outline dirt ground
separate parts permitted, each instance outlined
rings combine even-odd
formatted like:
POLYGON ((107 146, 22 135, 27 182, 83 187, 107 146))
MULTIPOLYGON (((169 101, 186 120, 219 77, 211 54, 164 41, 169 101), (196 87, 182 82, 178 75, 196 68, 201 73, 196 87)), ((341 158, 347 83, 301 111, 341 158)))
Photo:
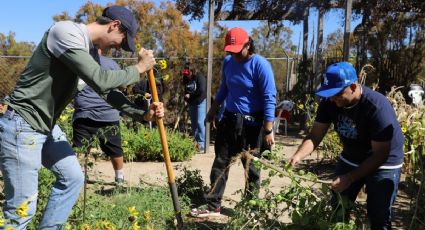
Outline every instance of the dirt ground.
MULTIPOLYGON (((167 174, 164 162, 129 162, 125 164, 125 179, 131 187, 143 183, 153 185, 162 185, 167 186, 167 174)), ((209 175, 214 158, 213 145, 210 145, 208 153, 204 154, 196 154, 191 161, 173 163, 174 173, 177 177, 181 173, 181 169, 184 167, 191 169, 198 169, 205 183, 209 184, 209 175)), ((224 208, 233 208, 235 201, 240 201, 240 194, 235 193, 239 190, 244 187, 244 173, 242 163, 237 163, 230 168, 229 178, 224 195, 224 200, 223 204, 224 208)), ((400 189, 394 209, 393 220, 393 229, 406 229, 410 221, 409 215, 410 203, 410 199, 403 189, 405 184, 403 176, 400 186, 400 189)), ((288 130, 288 136, 276 135, 276 142, 284 146, 280 154, 287 159, 295 152, 303 137, 295 131, 288 130)), ((316 153, 314 153, 309 157, 299 167, 317 174, 320 179, 330 180, 333 166, 329 165, 317 164, 316 153)), ((89 174, 89 179, 100 179, 109 182, 113 182, 114 178, 114 174, 111 163, 107 161, 97 161, 94 167, 89 174)), ((276 177, 271 183, 270 188, 278 190, 281 187, 289 183, 289 179, 276 177)), ((228 218, 225 214, 220 217, 207 221, 211 222, 224 223, 228 218)), ((358 201, 365 206, 365 202, 366 194, 359 195, 358 201)), ((283 222, 290 222, 289 217, 283 217, 283 222)))

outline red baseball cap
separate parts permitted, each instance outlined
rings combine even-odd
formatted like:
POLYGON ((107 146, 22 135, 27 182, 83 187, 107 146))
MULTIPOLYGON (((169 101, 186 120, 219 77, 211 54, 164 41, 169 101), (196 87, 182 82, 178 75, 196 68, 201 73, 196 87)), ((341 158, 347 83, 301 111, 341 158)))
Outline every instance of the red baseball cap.
POLYGON ((243 48, 245 44, 249 41, 249 37, 247 32, 244 29, 236 27, 231 29, 230 29, 226 35, 225 42, 224 51, 235 53, 239 53, 243 48))

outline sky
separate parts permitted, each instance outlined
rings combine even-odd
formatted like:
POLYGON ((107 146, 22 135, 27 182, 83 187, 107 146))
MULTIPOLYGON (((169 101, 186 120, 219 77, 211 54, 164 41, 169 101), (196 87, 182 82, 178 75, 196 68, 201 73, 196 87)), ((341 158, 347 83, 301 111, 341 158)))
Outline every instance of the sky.
MULTIPOLYGON (((74 16, 77 11, 88 0, 29 0, 2 1, 2 8, 4 9, 0 15, 0 33, 7 35, 10 31, 15 33, 15 39, 19 42, 34 42, 36 45, 41 39, 43 34, 53 23, 52 17, 57 14, 67 11, 69 15, 74 16)), ((334 10, 325 15, 324 30, 324 36, 339 29, 344 30, 344 23, 342 15, 344 14, 343 10, 334 10)), ((254 28, 259 26, 260 21, 221 21, 220 24, 225 25, 230 28, 236 26, 243 27, 249 32, 254 28)), ((295 46, 299 44, 302 28, 302 23, 294 25, 285 20, 284 24, 293 30, 292 42, 295 46)), ((311 32, 317 33, 317 14, 315 10, 311 10, 309 20, 309 33, 310 31, 309 39, 312 40, 311 32)), ((189 23, 192 31, 199 30, 207 20, 207 17, 199 21, 190 21, 189 23)), ((104 6, 110 2, 116 2, 113 0, 91 0, 91 2, 100 4, 104 6)), ((353 30, 360 21, 352 21, 351 30, 353 30)), ((158 5, 161 0, 155 0, 158 5)))

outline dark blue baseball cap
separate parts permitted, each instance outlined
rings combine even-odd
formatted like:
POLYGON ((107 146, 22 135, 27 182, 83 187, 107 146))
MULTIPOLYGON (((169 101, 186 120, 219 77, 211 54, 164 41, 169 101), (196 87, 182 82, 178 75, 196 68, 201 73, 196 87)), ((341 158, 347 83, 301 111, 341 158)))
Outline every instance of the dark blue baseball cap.
POLYGON ((139 26, 138 24, 134 14, 128 9, 124 7, 120 6, 111 6, 106 8, 105 8, 102 14, 103 17, 105 17, 109 18, 113 20, 118 20, 120 21, 122 26, 126 29, 126 38, 121 45, 122 48, 127 51, 134 52, 135 50, 134 38, 135 38, 139 26))
POLYGON ((325 75, 324 80, 320 88, 316 91, 316 95, 323 97, 331 97, 338 93, 346 87, 357 81, 357 76, 356 71, 351 63, 345 62, 339 62, 329 66, 326 71, 325 75))

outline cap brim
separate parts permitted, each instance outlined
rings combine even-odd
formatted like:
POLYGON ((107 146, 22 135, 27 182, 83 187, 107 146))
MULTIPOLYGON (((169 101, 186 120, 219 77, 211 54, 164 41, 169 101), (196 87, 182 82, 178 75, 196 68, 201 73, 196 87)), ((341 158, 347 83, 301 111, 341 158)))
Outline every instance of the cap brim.
POLYGON ((122 49, 126 50, 124 51, 135 52, 134 36, 133 38, 127 31, 126 39, 124 43, 122 45, 122 49))
POLYGON ((344 87, 336 88, 332 88, 322 87, 318 89, 315 94, 321 97, 323 97, 328 98, 333 96, 338 93, 342 90, 344 89, 344 87))
POLYGON ((239 53, 243 48, 243 45, 227 45, 226 47, 225 45, 224 51, 229 52, 235 53, 239 53))

